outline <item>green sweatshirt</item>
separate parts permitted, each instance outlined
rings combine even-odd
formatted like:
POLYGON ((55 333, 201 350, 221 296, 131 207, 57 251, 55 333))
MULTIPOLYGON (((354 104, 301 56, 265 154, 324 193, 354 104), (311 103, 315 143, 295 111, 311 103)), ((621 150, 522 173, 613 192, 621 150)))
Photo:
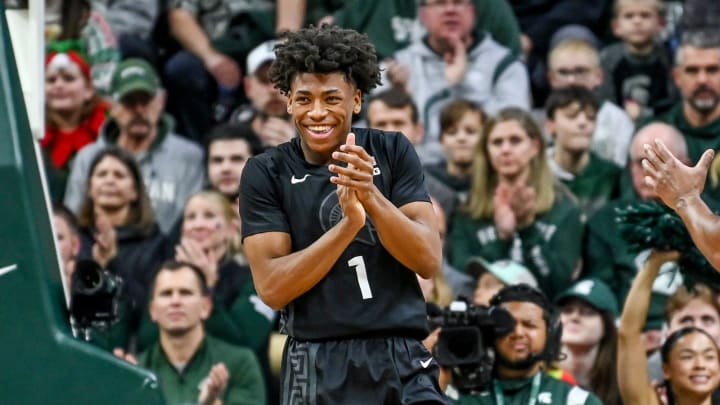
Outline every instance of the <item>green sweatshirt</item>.
POLYGON ((617 196, 619 192, 619 182, 622 169, 613 162, 604 159, 595 154, 594 152, 590 152, 590 157, 587 166, 577 174, 573 174, 563 170, 552 161, 551 167, 555 175, 573 194, 578 200, 578 204, 587 218, 609 201, 617 196))
POLYGON ((464 272, 468 259, 472 256, 480 256, 491 262, 502 259, 510 259, 524 264, 537 279, 540 287, 551 299, 557 294, 570 286, 573 273, 578 265, 581 255, 583 228, 580 209, 568 197, 559 197, 549 211, 536 217, 535 221, 529 226, 516 232, 513 238, 506 240, 500 240, 497 235, 493 218, 473 219, 461 212, 454 217, 450 239, 451 250, 450 255, 451 264, 457 269, 464 272))
MULTIPOLYGON (((541 373, 540 385, 536 399, 536 404, 555 405, 602 405, 601 401, 593 394, 581 388, 541 373)), ((526 405, 530 403, 533 377, 528 378, 501 380, 497 381, 502 390, 502 405, 526 405)), ((457 399, 451 398, 453 404, 468 405, 500 405, 492 386, 490 390, 472 394, 460 394, 457 399)))
POLYGON ((704 126, 696 127, 687 122, 683 112, 683 103, 679 102, 671 110, 648 121, 660 121, 675 126, 684 136, 687 142, 689 157, 694 165, 706 149, 712 149, 716 150, 720 149, 720 118, 704 126))
POLYGON ((212 367, 218 363, 224 363, 229 373, 229 379, 224 394, 221 399, 223 404, 238 404, 259 405, 266 404, 265 387, 258 362, 253 353, 248 349, 231 345, 207 335, 201 345, 187 364, 180 370, 170 363, 158 341, 146 351, 138 356, 138 365, 152 371, 158 378, 167 405, 196 403, 198 398, 200 384, 208 375, 212 367))

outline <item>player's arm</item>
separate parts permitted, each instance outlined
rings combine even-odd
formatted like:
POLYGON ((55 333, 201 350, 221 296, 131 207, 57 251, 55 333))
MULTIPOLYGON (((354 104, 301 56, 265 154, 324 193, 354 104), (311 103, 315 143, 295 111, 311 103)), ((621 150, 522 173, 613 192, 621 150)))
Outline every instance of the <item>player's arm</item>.
POLYGON ((250 235, 244 239, 244 252, 250 265, 256 289, 262 301, 275 310, 279 310, 317 284, 329 271, 358 233, 365 223, 345 216, 336 225, 305 249, 293 252, 290 234, 282 232, 267 232, 250 235))
POLYGON ((618 329, 618 357, 617 368, 619 389, 624 402, 630 404, 659 404, 654 389, 650 386, 648 372, 645 366, 647 358, 641 336, 643 327, 647 316, 653 282, 657 276, 661 265, 665 262, 677 258, 677 252, 661 252, 653 251, 640 271, 635 278, 629 291, 622 312, 620 325, 618 329))
POLYGON ((708 172, 712 164, 714 154, 713 150, 707 150, 694 167, 688 166, 672 154, 662 141, 657 140, 653 143, 645 145, 645 158, 642 163, 646 183, 653 188, 664 203, 677 212, 685 224, 696 246, 716 269, 720 269, 720 251, 716 248, 720 242, 720 218, 712 212, 700 196, 703 190, 708 172))
POLYGON ((373 221, 382 244, 398 261, 424 278, 431 278, 440 268, 442 259, 441 244, 436 218, 430 203, 421 201, 407 203, 399 208, 386 198, 373 183, 373 160, 364 148, 354 144, 354 134, 349 134, 348 144, 341 146, 341 151, 333 153, 333 159, 348 163, 347 167, 333 164, 329 166, 330 171, 339 175, 331 178, 333 183, 353 189, 358 199, 373 221))

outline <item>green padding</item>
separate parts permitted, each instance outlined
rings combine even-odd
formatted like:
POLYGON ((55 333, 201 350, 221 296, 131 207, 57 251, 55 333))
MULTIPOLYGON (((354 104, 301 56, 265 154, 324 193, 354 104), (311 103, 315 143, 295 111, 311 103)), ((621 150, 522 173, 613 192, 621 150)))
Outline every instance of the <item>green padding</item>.
POLYGON ((1 403, 46 404, 150 404, 162 403, 159 387, 152 374, 118 359, 84 342, 72 337, 64 314, 62 298, 53 293, 58 288, 59 270, 54 247, 48 207, 44 197, 36 156, 22 96, 3 6, 4 2, 0 2, 0 122, 0 359, 1 403))

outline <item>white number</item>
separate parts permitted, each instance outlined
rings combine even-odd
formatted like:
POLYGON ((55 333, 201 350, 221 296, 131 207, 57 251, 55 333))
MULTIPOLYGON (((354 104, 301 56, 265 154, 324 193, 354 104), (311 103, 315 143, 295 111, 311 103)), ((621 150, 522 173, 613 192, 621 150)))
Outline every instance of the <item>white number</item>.
POLYGON ((365 264, 364 260, 362 256, 356 256, 347 261, 350 267, 355 267, 358 282, 361 292, 362 297, 364 300, 373 298, 372 293, 369 283, 365 264))

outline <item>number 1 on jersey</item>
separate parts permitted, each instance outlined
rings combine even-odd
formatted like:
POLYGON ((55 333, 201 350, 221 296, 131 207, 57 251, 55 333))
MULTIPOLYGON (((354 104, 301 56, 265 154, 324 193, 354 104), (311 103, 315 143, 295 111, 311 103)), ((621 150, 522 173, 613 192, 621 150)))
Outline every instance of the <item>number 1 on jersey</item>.
POLYGON ((364 260, 362 256, 356 256, 348 260, 348 264, 351 268, 354 267, 356 274, 362 297, 365 300, 372 298, 372 292, 369 283, 365 264, 364 260))

